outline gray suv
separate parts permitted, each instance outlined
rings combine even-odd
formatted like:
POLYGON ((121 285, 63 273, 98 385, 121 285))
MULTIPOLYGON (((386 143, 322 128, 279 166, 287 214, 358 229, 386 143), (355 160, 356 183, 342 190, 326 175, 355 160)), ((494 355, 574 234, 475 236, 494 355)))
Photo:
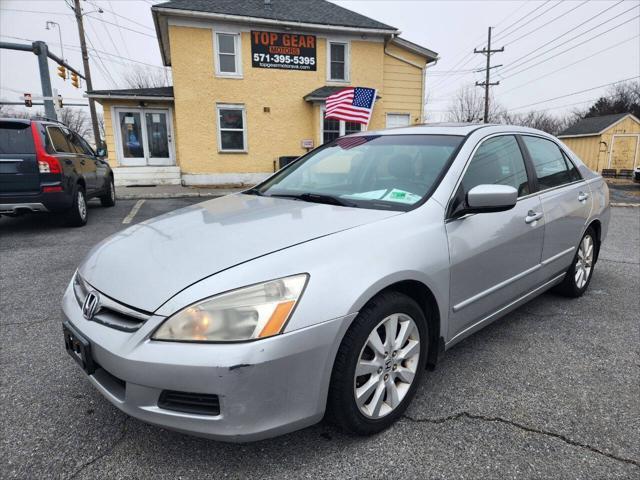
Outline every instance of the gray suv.
POLYGON ((62 212, 70 226, 81 226, 87 223, 87 200, 98 196, 103 206, 115 206, 115 192, 113 172, 104 158, 105 151, 95 152, 82 137, 61 123, 47 120, 32 120, 0 118, 0 214, 13 216, 33 212, 62 212))
POLYGON ((426 366, 434 366, 443 353, 474 332, 549 289, 577 298, 586 292, 609 224, 609 199, 606 183, 554 137, 533 129, 492 125, 436 125, 367 132, 340 138, 305 155, 251 190, 194 205, 141 223, 100 242, 80 265, 63 298, 65 345, 95 387, 116 406, 130 415, 168 428, 227 441, 256 440, 298 429, 327 417, 350 432, 372 434, 390 426, 407 409, 426 366))

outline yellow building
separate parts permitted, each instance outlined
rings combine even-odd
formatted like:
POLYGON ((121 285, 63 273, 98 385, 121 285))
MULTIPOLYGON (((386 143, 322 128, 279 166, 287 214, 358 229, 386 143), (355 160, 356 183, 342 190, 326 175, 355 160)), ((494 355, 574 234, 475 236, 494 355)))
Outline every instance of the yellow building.
POLYGON ((103 105, 109 162, 115 168, 117 184, 182 183, 187 185, 234 184, 255 184, 280 167, 282 157, 296 157, 321 144, 362 128, 359 124, 322 118, 327 95, 349 86, 371 87, 377 89, 377 98, 368 129, 377 129, 423 122, 426 66, 437 59, 436 53, 399 37, 398 29, 322 0, 258 0, 231 2, 226 0, 174 0, 151 7, 164 65, 172 67, 173 87, 118 90, 96 90, 86 93, 103 105))
POLYGON ((640 120, 630 113, 622 113, 582 119, 557 136, 572 150, 576 153, 589 168, 600 173, 604 169, 616 170, 618 174, 624 170, 630 176, 629 171, 640 165, 640 120))

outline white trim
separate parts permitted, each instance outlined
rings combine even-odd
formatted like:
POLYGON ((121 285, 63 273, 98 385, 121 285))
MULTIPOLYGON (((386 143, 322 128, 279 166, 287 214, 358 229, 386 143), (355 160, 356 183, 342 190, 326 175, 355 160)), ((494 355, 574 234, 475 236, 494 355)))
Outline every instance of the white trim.
POLYGON ((632 114, 628 113, 602 130, 598 132, 585 134, 569 135, 560 135, 556 138, 573 138, 593 136, 598 136, 603 134, 614 126, 630 117, 638 123, 640 124, 640 120, 632 114))
POLYGON ((439 58, 437 53, 431 50, 399 37, 400 36, 394 36, 389 42, 401 48, 425 57, 427 58, 427 63, 436 62, 439 58))
MULTIPOLYGON (((244 104, 216 103, 216 120, 218 153, 248 153, 247 140, 247 122, 246 109, 244 104), (240 109, 242 113, 243 126, 242 130, 243 134, 243 149, 222 149, 220 119, 220 109, 240 109)), ((240 129, 223 128, 226 131, 240 131, 240 129)))
POLYGON ((214 56, 215 74, 217 77, 243 79, 241 49, 242 51, 241 36, 240 32, 231 30, 219 29, 221 30, 212 29, 213 47, 214 56), (219 45, 218 39, 218 35, 229 35, 233 37, 234 43, 234 50, 235 72, 222 72, 220 69, 220 64, 219 59, 221 54, 218 49, 219 45))
POLYGON ((338 84, 350 84, 350 69, 351 47, 351 42, 348 40, 329 40, 329 38, 326 42, 327 73, 327 82, 338 84), (344 63, 344 67, 345 79, 339 79, 331 78, 331 46, 335 44, 342 45, 346 46, 344 50, 345 56, 344 63))
MULTIPOLYGON (((321 105, 319 110, 320 110, 319 138, 318 146, 324 144, 324 128, 325 112, 326 108, 325 105, 321 105)), ((337 120, 339 123, 339 129, 338 131, 339 137, 346 136, 346 122, 342 120, 337 120)), ((359 124, 360 126, 360 132, 366 131, 367 126, 363 124, 359 124)), ((335 118, 330 120, 336 120, 335 118)), ((356 121, 352 123, 357 123, 356 121)))
POLYGON ((256 185, 273 174, 273 172, 245 173, 236 172, 232 173, 220 173, 194 174, 182 173, 182 185, 188 185, 256 185))
POLYGON ((96 95, 92 94, 86 94, 85 92, 84 97, 88 98, 99 99, 136 100, 145 100, 164 101, 168 101, 173 102, 175 97, 167 97, 147 96, 125 95, 110 95, 100 94, 96 95))

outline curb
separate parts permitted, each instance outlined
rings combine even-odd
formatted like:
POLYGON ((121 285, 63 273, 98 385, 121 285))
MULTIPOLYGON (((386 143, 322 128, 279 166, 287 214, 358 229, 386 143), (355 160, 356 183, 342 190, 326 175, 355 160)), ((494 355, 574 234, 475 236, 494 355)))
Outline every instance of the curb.
POLYGON ((640 203, 626 203, 618 202, 609 203, 611 207, 625 207, 636 208, 640 207, 640 203))

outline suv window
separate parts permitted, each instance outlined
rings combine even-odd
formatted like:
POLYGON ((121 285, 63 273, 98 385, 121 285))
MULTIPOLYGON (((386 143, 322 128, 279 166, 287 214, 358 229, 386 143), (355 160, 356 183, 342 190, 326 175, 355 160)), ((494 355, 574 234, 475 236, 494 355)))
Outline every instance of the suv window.
POLYGON ((0 122, 0 154, 34 153, 35 149, 33 139, 31 126, 29 123, 7 122, 0 122))
POLYGON ((54 148, 57 153, 72 153, 73 151, 69 145, 65 133, 58 127, 47 127, 47 132, 52 144, 54 148))
POLYGON ((64 131, 72 152, 80 154, 85 154, 84 148, 81 143, 77 137, 72 131, 65 129, 64 131))
POLYGON ((511 186, 517 189, 519 197, 530 193, 525 163, 517 141, 514 136, 500 136, 488 139, 481 144, 472 158, 462 181, 462 185, 465 193, 477 185, 488 184, 495 184, 511 186))
POLYGON ((83 150, 83 153, 90 156, 94 156, 95 155, 93 151, 86 141, 79 135, 75 133, 74 132, 74 137, 76 138, 79 143, 79 144, 83 150))
POLYGON ((564 155, 558 146, 552 141, 540 137, 522 136, 532 161, 538 180, 540 190, 544 190, 573 182, 580 177, 575 167, 564 155))

